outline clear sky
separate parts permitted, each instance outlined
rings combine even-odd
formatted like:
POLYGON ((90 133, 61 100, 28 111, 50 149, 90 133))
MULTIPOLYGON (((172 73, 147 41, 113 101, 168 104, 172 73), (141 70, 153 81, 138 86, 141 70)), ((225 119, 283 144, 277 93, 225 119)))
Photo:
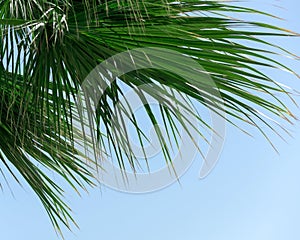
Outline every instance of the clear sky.
MULTIPOLYGON (((202 161, 199 155, 189 170, 181 179, 181 185, 176 183, 167 188, 153 193, 136 195, 117 192, 106 187, 92 190, 80 198, 70 192, 66 192, 68 201, 74 212, 73 214, 81 230, 74 229, 73 233, 65 232, 65 239, 70 240, 103 239, 158 240, 164 240, 168 239, 177 240, 185 239, 190 240, 230 240, 296 240, 300 239, 300 122, 288 128, 293 132, 293 138, 286 137, 287 144, 275 136, 271 136, 280 154, 279 156, 257 131, 251 131, 255 138, 250 138, 235 128, 228 125, 224 148, 217 166, 208 177, 203 180, 198 179, 199 171, 202 161)), ((25 239, 36 240, 53 240, 57 237, 44 210, 39 201, 28 188, 22 189, 12 184, 15 198, 6 191, 0 195, 0 239, 15 240, 25 239)), ((272 22, 300 33, 299 0, 287 0, 281 1, 267 0, 257 1, 249 0, 249 3, 240 3, 262 10, 266 10, 287 20, 272 22), (278 5, 284 8, 279 8, 273 5, 278 5)), ((281 82, 300 90, 300 80, 286 73, 276 71, 276 78, 281 82)), ((300 55, 299 39, 281 39, 278 43, 296 54, 300 55)), ((284 62, 300 73, 300 63, 284 58, 284 62)), ((300 119, 300 109, 294 108, 294 112, 300 119)), ((300 102, 300 97, 296 97, 296 101, 300 102)))

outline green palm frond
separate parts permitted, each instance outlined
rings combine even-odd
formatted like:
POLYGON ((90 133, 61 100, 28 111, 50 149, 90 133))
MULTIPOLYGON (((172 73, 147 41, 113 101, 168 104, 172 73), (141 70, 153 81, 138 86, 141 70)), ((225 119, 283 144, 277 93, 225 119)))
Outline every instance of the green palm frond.
MULTIPOLYGON (((64 194, 64 190, 48 176, 46 169, 53 171, 59 176, 70 184, 72 188, 77 191, 77 186, 86 190, 87 185, 93 185, 92 180, 93 176, 90 172, 91 168, 80 159, 69 139, 65 139, 66 126, 62 117, 58 132, 54 118, 43 120, 37 117, 40 109, 33 105, 29 106, 26 110, 25 115, 20 114, 19 110, 24 98, 30 99, 30 95, 22 95, 21 87, 24 81, 23 76, 18 76, 12 81, 12 74, 2 71, 0 84, 1 88, 1 102, 0 129, 2 139, 0 145, 0 157, 1 161, 8 170, 20 184, 20 181, 14 171, 18 171, 19 173, 35 192, 41 200, 51 219, 53 225, 59 230, 58 219, 68 226, 68 220, 72 219, 69 212, 70 208, 63 202, 64 194)), ((53 109, 54 102, 52 98, 47 99, 48 108, 53 109)), ((41 96, 40 101, 46 101, 41 96)), ((52 115, 57 115, 53 111, 52 115)))
MULTIPOLYGON (((294 71, 280 62, 274 60, 273 55, 287 54, 294 57, 291 53, 267 41, 263 37, 295 37, 295 33, 263 22, 247 21, 229 17, 232 12, 263 15, 272 19, 272 15, 252 9, 225 3, 221 1, 189 0, 182 2, 171 2, 152 0, 105 0, 54 0, 50 1, 0 0, 1 50, 0 62, 1 92, 0 128, 2 139, 0 146, 0 160, 14 176, 14 171, 18 171, 42 201, 54 225, 59 229, 59 220, 67 226, 70 219, 69 209, 62 200, 63 190, 44 173, 36 163, 59 174, 75 189, 85 187, 85 183, 92 185, 93 178, 89 167, 83 159, 84 151, 80 152, 74 146, 74 140, 77 136, 72 129, 76 96, 85 78, 98 64, 116 54, 137 48, 158 47, 176 51, 198 62, 213 79, 220 94, 218 98, 210 98, 203 84, 193 76, 194 82, 188 82, 181 77, 166 71, 151 69, 138 70, 123 75, 109 87, 100 99, 95 116, 98 126, 104 124, 104 130, 99 127, 95 142, 116 157, 121 168, 124 169, 127 160, 134 171, 137 167, 136 158, 130 146, 128 134, 124 122, 112 121, 119 110, 127 115, 135 128, 142 146, 146 138, 134 113, 128 106, 116 105, 124 94, 120 82, 130 88, 135 90, 142 101, 146 93, 161 103, 160 110, 169 138, 178 138, 177 122, 185 128, 184 114, 169 104, 170 99, 188 111, 189 100, 194 100, 213 110, 217 102, 223 102, 231 123, 238 125, 238 121, 248 122, 256 127, 268 138, 263 129, 265 125, 276 133, 278 129, 269 118, 290 121, 295 118, 282 99, 286 96, 290 97, 290 93, 262 70, 263 68, 282 69, 297 75, 294 71), (165 87, 169 87, 183 96, 187 100, 184 104, 176 100, 175 95, 167 91, 165 87), (136 90, 139 85, 150 84, 156 86, 155 91, 150 89, 136 90)), ((170 145, 162 136, 160 130, 156 129, 166 161, 171 161, 170 152, 170 145)), ((154 126, 157 124, 157 117, 148 103, 143 106, 146 114, 154 126)), ((211 128, 199 115, 194 114, 204 127, 211 128)), ((197 129, 198 134, 205 138, 201 131, 197 129)))

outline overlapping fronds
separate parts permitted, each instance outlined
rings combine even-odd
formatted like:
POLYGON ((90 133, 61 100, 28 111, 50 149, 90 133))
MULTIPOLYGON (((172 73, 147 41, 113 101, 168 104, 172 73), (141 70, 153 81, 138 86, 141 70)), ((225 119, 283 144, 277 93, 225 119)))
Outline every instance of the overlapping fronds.
MULTIPOLYGON (((0 90, 1 94, 0 127, 1 135, 0 156, 2 164, 12 172, 18 170, 42 201, 55 226, 59 229, 59 220, 68 226, 69 210, 62 200, 63 190, 52 181, 34 162, 37 162, 59 174, 75 188, 84 186, 83 182, 90 183, 91 174, 80 156, 84 154, 74 148, 74 133, 72 127, 72 111, 78 90, 89 72, 106 59, 118 53, 137 48, 156 47, 172 50, 192 59, 202 66, 214 81, 220 96, 209 101, 204 99, 205 89, 201 89, 201 81, 190 82, 173 73, 155 69, 146 69, 134 71, 122 76, 110 86, 101 98, 96 111, 97 124, 104 123, 104 132, 99 128, 95 139, 100 143, 107 139, 110 151, 114 152, 119 162, 120 167, 125 168, 124 162, 128 161, 135 170, 135 157, 130 148, 128 136, 122 122, 113 121, 116 111, 123 111, 128 115, 136 129, 142 146, 145 137, 133 112, 122 106, 116 110, 113 103, 118 103, 124 92, 117 82, 121 81, 134 90, 140 85, 151 84, 156 86, 155 91, 150 89, 136 90, 139 98, 144 99, 144 94, 149 94, 161 104, 160 110, 166 127, 175 138, 178 134, 175 121, 184 125, 183 115, 167 103, 171 99, 177 99, 164 88, 168 87, 188 98, 195 100, 210 108, 217 102, 222 101, 234 124, 243 121, 255 125, 264 135, 263 126, 278 130, 271 121, 279 118, 290 121, 294 117, 281 99, 289 95, 288 91, 262 71, 262 67, 286 70, 296 75, 291 69, 274 59, 271 55, 283 53, 293 56, 280 47, 260 37, 294 37, 295 33, 262 22, 246 21, 228 17, 234 12, 263 15, 270 18, 275 17, 260 11, 218 1, 191 0, 171 2, 159 0, 108 0, 104 1, 90 0, 52 0, 46 1, 0 0, 1 48, 1 79, 0 90), (126 154, 121 154, 123 148, 126 154)), ((158 123, 150 105, 144 104, 144 111, 154 126, 158 123)), ((166 160, 170 161, 168 145, 157 128, 166 160)), ((201 116, 196 115, 202 124, 209 128, 209 124, 201 120, 201 116)), ((184 107, 186 103, 176 102, 184 107)))

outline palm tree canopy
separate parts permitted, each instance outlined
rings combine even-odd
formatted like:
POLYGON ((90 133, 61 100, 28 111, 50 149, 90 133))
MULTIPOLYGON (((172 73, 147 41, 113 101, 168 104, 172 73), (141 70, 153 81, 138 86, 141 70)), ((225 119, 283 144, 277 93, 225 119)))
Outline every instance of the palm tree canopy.
MULTIPOLYGON (((118 153, 129 145, 125 129, 120 135, 115 134, 115 129, 123 129, 122 123, 111 121, 116 111, 110 102, 116 103, 124 93, 118 83, 122 82, 133 89, 142 84, 154 84, 160 95, 153 91, 138 92, 141 99, 146 92, 161 103, 160 111, 165 120, 165 127, 170 129, 171 134, 176 135, 175 119, 181 123, 182 114, 167 106, 167 98, 157 99, 168 94, 162 86, 169 87, 190 99, 196 100, 209 108, 219 101, 223 102, 232 125, 242 121, 252 124, 264 134, 263 125, 276 132, 272 119, 283 119, 289 121, 295 118, 282 101, 286 96, 290 97, 289 91, 262 71, 262 67, 284 69, 296 75, 293 70, 275 60, 272 55, 284 54, 294 57, 291 53, 267 41, 265 37, 278 37, 297 36, 293 32, 261 22, 243 20, 229 17, 230 13, 239 13, 263 15, 270 18, 276 17, 256 10, 217 1, 191 0, 171 2, 160 0, 48 0, 0 0, 1 45, 0 66, 0 129, 2 140, 0 144, 0 157, 2 165, 19 181, 15 172, 19 172, 41 200, 55 227, 59 230, 60 222, 69 227, 69 220, 73 221, 69 208, 63 201, 63 189, 45 173, 45 169, 49 169, 59 175, 76 190, 80 188, 84 189, 95 182, 89 166, 81 157, 85 154, 74 147, 74 132, 72 128, 74 100, 86 76, 101 62, 116 54, 132 49, 148 47, 159 47, 175 51, 196 61, 209 73, 221 97, 204 101, 203 95, 205 91, 197 81, 191 83, 177 75, 162 70, 146 69, 134 71, 122 76, 109 87, 101 98, 96 113, 96 121, 105 125, 105 131, 99 128, 96 140, 100 143, 106 138, 110 146, 108 151, 114 151, 122 169, 126 160, 135 169, 135 157, 132 151, 125 151, 125 156, 118 153), (264 114, 257 110, 264 109, 264 114)), ((158 122, 150 106, 146 104, 143 108, 154 126, 158 122)), ((127 112, 141 139, 143 134, 133 112, 127 112)), ((166 160, 170 161, 168 144, 161 138, 166 160)), ((209 127, 198 115, 196 116, 204 126, 209 127)), ((158 129, 156 134, 162 138, 158 129)))

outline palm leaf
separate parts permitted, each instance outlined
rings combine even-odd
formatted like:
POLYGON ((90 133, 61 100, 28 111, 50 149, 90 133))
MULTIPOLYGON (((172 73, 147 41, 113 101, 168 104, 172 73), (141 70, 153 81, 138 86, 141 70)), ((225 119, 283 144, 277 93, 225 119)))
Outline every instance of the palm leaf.
MULTIPOLYGON (((131 148, 125 123, 121 121, 114 121, 118 112, 127 115, 137 132, 142 147, 146 138, 134 113, 128 106, 116 104, 124 94, 120 82, 133 89, 144 84, 155 85, 155 91, 149 89, 135 90, 142 101, 147 93, 161 104, 160 110, 169 139, 179 137, 177 123, 187 129, 183 113, 169 104, 171 100, 188 111, 188 105, 177 101, 175 95, 166 90, 166 86, 183 95, 187 101, 195 100, 213 111, 217 103, 223 102, 231 124, 237 124, 239 120, 254 125, 268 138, 262 126, 266 126, 277 133, 272 120, 281 119, 291 121, 294 117, 281 99, 291 94, 260 68, 283 69, 297 75, 291 69, 274 59, 273 55, 284 54, 293 55, 280 47, 266 41, 261 37, 295 37, 295 33, 266 23, 234 19, 227 16, 234 12, 263 15, 273 19, 274 16, 257 10, 226 4, 221 1, 188 0, 183 2, 168 2, 152 0, 136 1, 127 0, 119 1, 110 0, 105 1, 87 0, 78 1, 64 0, 43 1, 3 0, 0 2, 1 48, 1 108, 0 131, 4 139, 0 146, 0 159, 13 175, 17 170, 41 199, 54 225, 59 230, 59 220, 67 226, 70 219, 69 209, 62 200, 63 190, 54 182, 37 166, 36 162, 60 175, 75 189, 84 187, 85 183, 91 184, 91 172, 81 156, 85 154, 74 147, 74 140, 85 133, 74 131, 74 104, 78 90, 86 77, 98 64, 116 54, 137 48, 158 47, 175 51, 198 62, 213 79, 221 96, 212 99, 204 83, 191 73, 191 82, 167 71, 148 69, 133 71, 122 76, 110 86, 102 96, 98 105, 95 118, 98 130, 93 140, 94 144, 106 149, 108 153, 116 156, 121 169, 125 169, 126 160, 134 171, 137 167, 137 160, 131 148), (104 130, 99 127, 103 124, 104 130)), ((161 134, 160 129, 156 130, 166 161, 171 161, 170 146, 161 134)), ((154 126, 158 123, 150 104, 144 104, 144 110, 146 115, 154 126)), ((196 113, 195 116, 206 129, 211 127, 196 113)), ((167 60, 159 57, 157 58, 162 64, 167 60)), ((205 138, 201 131, 197 130, 199 135, 205 138)))

